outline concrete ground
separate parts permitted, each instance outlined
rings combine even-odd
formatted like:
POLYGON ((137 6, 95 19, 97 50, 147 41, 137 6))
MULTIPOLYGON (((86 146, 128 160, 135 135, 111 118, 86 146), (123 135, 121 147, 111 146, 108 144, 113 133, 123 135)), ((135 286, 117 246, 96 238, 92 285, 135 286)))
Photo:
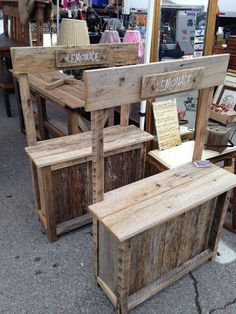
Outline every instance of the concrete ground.
MULTIPOLYGON (((7 119, 1 98, 0 100, 0 313, 9 314, 31 313, 35 314, 56 313, 74 313, 105 314, 114 313, 113 307, 102 290, 94 286, 93 277, 92 234, 90 225, 60 237, 58 241, 52 244, 48 244, 47 238, 35 216, 29 164, 24 149, 26 143, 24 135, 20 133, 16 107, 12 98, 13 117, 7 119)), ((145 313, 152 313, 175 314, 179 313, 192 314, 199 313, 236 314, 236 236, 224 230, 220 250, 220 255, 216 261, 206 263, 133 310, 132 314, 145 313)))

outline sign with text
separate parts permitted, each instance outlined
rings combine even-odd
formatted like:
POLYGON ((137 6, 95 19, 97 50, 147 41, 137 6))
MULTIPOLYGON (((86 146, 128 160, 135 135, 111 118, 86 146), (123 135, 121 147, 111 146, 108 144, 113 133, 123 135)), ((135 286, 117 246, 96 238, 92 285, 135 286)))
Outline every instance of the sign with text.
POLYGON ((181 92, 194 89, 198 89, 200 83, 204 74, 204 67, 198 67, 200 68, 195 68, 183 70, 168 72, 160 74, 148 75, 143 77, 142 83, 141 94, 141 98, 144 99, 181 92))
POLYGON ((156 130, 159 149, 162 150, 177 146, 181 144, 181 140, 180 135, 178 117, 177 112, 176 99, 171 99, 166 101, 156 102, 153 103, 153 110, 156 130))
POLYGON ((66 49, 58 50, 54 53, 56 53, 56 66, 61 68, 63 67, 67 68, 79 66, 89 66, 102 64, 106 64, 109 62, 108 57, 107 49, 102 47, 100 48, 95 48, 94 46, 94 50, 91 46, 91 48, 87 48, 73 49, 66 49))

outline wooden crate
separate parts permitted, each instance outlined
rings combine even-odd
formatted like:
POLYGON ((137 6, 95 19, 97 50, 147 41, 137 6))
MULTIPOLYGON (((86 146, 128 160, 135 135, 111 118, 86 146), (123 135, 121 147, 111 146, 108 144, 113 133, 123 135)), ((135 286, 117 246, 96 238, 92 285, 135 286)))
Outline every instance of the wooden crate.
MULTIPOLYGON (((92 166, 92 147, 91 132, 83 133, 36 143, 34 146, 29 146, 26 150, 33 164, 34 184, 34 190, 37 196, 37 214, 47 230, 49 241, 55 241, 58 235, 72 230, 88 223, 92 221, 91 215, 87 210, 89 205, 93 203, 92 166)), ((109 191, 138 180, 142 179, 144 175, 145 149, 145 143, 153 138, 151 135, 133 126, 123 127, 119 126, 104 128, 105 172, 105 190, 109 191)))
POLYGON ((216 255, 219 238, 227 208, 229 197, 228 191, 236 185, 236 176, 212 164, 210 168, 197 168, 192 162, 181 167, 170 170, 105 194, 105 200, 89 207, 95 218, 94 237, 96 251, 97 282, 103 289, 116 308, 118 313, 124 313, 166 287, 207 260, 212 258, 216 255))

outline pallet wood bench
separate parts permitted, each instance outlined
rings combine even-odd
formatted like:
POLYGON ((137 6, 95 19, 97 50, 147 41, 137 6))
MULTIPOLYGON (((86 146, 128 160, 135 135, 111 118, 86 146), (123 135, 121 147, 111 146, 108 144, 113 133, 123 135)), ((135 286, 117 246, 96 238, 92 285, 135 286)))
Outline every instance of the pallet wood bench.
MULTIPOLYGON (((49 242, 55 241, 58 235, 79 227, 91 221, 91 215, 87 211, 88 206, 93 203, 96 196, 96 188, 92 181, 92 132, 88 132, 40 142, 37 143, 36 134, 28 74, 49 71, 53 71, 63 68, 81 68, 81 63, 75 64, 68 62, 66 56, 87 53, 91 49, 96 50, 99 56, 101 51, 116 56, 115 64, 133 63, 136 57, 137 45, 115 44, 117 45, 101 45, 76 47, 26 48, 12 49, 13 71, 18 76, 28 145, 27 152, 30 159, 32 177, 37 215, 47 231, 49 242), (130 53, 130 59, 126 56, 130 53)), ((104 184, 106 191, 110 190, 143 178, 146 150, 145 151, 146 142, 151 140, 153 136, 133 126, 128 126, 129 113, 125 104, 121 109, 121 126, 104 128, 105 146, 105 163, 104 184)), ((70 95, 78 103, 84 105, 87 100, 87 91, 89 82, 78 82, 81 95, 70 95)), ((112 64, 102 54, 100 64, 112 64)), ((103 128, 109 109, 104 112, 101 122, 103 128)), ((82 64, 87 67, 93 65, 95 61, 82 64)), ((95 122, 92 114, 91 125, 95 129, 95 122)), ((118 105, 111 100, 110 109, 118 105)), ((103 69, 99 70, 102 74, 103 69)))
POLYGON ((89 207, 98 222, 97 265, 97 282, 107 295, 116 308, 118 313, 126 313, 131 309, 163 289, 201 264, 215 256, 227 208, 229 197, 228 191, 236 185, 236 176, 212 164, 211 168, 197 168, 192 162, 118 189, 105 194, 105 200, 89 207))
POLYGON ((92 132, 93 162, 93 183, 95 187, 94 204, 89 207, 94 216, 93 225, 94 251, 94 269, 95 281, 106 293, 116 308, 117 313, 123 314, 170 284, 207 260, 215 256, 229 200, 229 191, 236 186, 236 176, 224 170, 213 165, 206 169, 198 169, 191 163, 146 179, 134 183, 104 194, 103 181, 104 165, 103 128, 102 124, 103 110, 109 107, 109 99, 113 99, 119 103, 131 103, 146 99, 154 99, 159 96, 170 95, 188 90, 197 89, 202 90, 202 95, 198 110, 199 120, 197 127, 194 147, 192 153, 192 161, 201 160, 203 151, 208 115, 208 106, 212 99, 214 86, 222 84, 227 68, 229 56, 225 55, 220 58, 215 56, 169 62, 154 63, 147 65, 126 66, 116 69, 105 69, 101 72, 93 71, 85 71, 85 83, 90 82, 87 86, 85 110, 91 111, 94 119, 92 132), (105 86, 104 81, 108 82, 105 86))

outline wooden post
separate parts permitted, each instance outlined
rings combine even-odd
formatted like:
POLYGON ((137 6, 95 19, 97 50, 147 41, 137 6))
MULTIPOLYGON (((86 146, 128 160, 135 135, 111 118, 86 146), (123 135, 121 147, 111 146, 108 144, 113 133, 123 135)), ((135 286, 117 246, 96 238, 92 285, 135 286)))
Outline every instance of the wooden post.
POLYGON ((201 103, 198 104, 198 111, 197 109, 198 115, 198 122, 196 131, 195 136, 195 142, 193 156, 192 161, 200 160, 202 158, 202 154, 204 147, 206 133, 206 129, 208 121, 209 115, 209 106, 213 98, 214 88, 212 87, 202 90, 202 94, 201 103))
POLYGON ((78 120, 78 116, 76 112, 72 110, 69 109, 68 112, 68 135, 75 134, 79 133, 78 120))
POLYGON ((209 0, 208 5, 207 24, 206 28, 207 32, 206 33, 204 43, 204 56, 211 55, 214 41, 215 30, 216 18, 217 10, 218 0, 209 0))
POLYGON ((231 191, 229 191, 219 196, 216 204, 215 213, 212 226, 213 226, 211 232, 209 240, 209 246, 210 248, 213 252, 213 259, 216 257, 218 245, 219 245, 220 238, 223 228, 224 221, 226 216, 227 210, 229 204, 230 196, 231 191))
POLYGON ((44 98, 40 97, 40 95, 36 95, 36 99, 38 115, 39 127, 40 134, 40 138, 41 140, 45 140, 49 138, 49 134, 47 129, 45 128, 44 123, 47 119, 46 102, 44 98))
MULTIPOLYGON (((208 9, 207 20, 206 33, 204 40, 204 50, 203 54, 204 56, 211 55, 214 41, 214 36, 216 19, 217 9, 218 0, 209 0, 208 3, 208 9)), ((198 126, 199 117, 197 111, 196 115, 195 126, 195 134, 196 134, 198 126)), ((202 104, 202 100, 203 94, 202 96, 202 91, 199 91, 198 96, 198 107, 201 102, 202 104)))
POLYGON ((120 109, 120 124, 121 126, 125 126, 129 125, 129 111, 130 109, 129 104, 125 104, 127 105, 122 105, 120 109))
MULTIPOLYGON (((98 110, 100 111, 95 111, 91 112, 92 141, 92 171, 93 193, 93 204, 102 201, 104 197, 104 161, 103 132, 104 114, 103 110, 98 110)), ((98 254, 99 232, 98 220, 95 217, 93 220, 93 241, 94 263, 94 270, 95 282, 97 285, 98 267, 98 254)))
POLYGON ((40 191, 40 195, 41 205, 45 212, 45 215, 47 223, 47 230, 48 238, 49 242, 53 242, 57 240, 56 226, 56 222, 54 204, 52 185, 52 177, 51 168, 49 165, 48 167, 40 168, 37 169, 38 175, 38 179, 40 191))
POLYGON ((115 112, 114 108, 109 108, 108 110, 109 114, 108 119, 108 126, 113 126, 114 124, 114 116, 115 112))
MULTIPOLYGON (((160 40, 159 36, 160 32, 161 10, 161 0, 153 0, 155 1, 154 6, 154 12, 153 19, 154 17, 153 25, 152 42, 151 49, 150 62, 158 62, 159 60, 159 48, 160 40)), ((151 100, 147 100, 146 113, 146 131, 149 133, 153 134, 154 130, 153 115, 152 111, 151 100)), ((148 151, 153 147, 152 142, 148 143, 148 151)))
POLYGON ((21 99, 22 106, 24 118, 27 141, 28 146, 34 145, 37 141, 35 125, 34 117, 31 98, 29 86, 28 75, 26 74, 20 74, 18 79, 19 83, 21 99))
POLYGON ((130 239, 126 241, 119 244, 118 251, 118 257, 117 284, 117 306, 116 310, 117 314, 127 314, 128 312, 128 303, 129 285, 129 281, 131 258, 131 254, 130 239))
POLYGON ((36 44, 38 46, 43 46, 43 32, 44 14, 44 10, 45 4, 41 3, 37 3, 36 20, 36 30, 37 28, 36 41, 37 41, 36 44))

